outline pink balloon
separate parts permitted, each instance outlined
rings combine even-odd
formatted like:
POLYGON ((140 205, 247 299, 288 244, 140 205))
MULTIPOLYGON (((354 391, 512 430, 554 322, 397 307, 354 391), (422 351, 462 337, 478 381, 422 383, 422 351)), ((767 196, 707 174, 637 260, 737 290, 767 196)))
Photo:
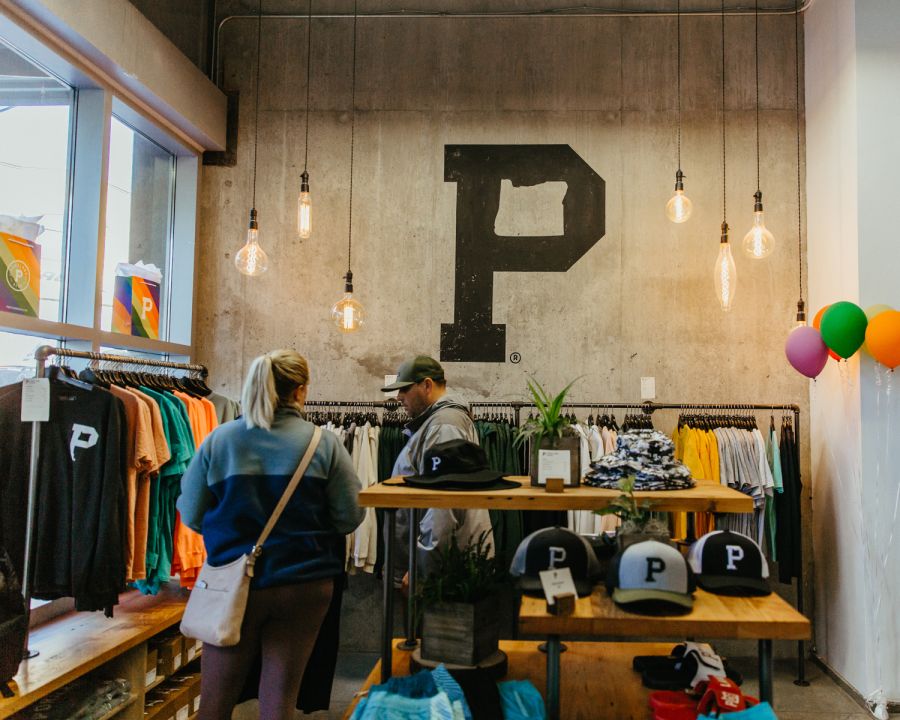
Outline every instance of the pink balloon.
POLYGON ((801 326, 791 331, 785 345, 785 354, 791 365, 800 373, 810 378, 814 379, 820 374, 828 359, 828 349, 824 342, 818 329, 807 326, 801 326))

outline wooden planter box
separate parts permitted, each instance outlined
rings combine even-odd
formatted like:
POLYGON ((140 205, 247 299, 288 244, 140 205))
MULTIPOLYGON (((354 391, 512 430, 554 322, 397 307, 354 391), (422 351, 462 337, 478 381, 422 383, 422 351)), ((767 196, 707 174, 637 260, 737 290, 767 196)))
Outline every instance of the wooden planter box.
POLYGON ((639 532, 641 533, 617 533, 616 540, 620 551, 625 549, 630 546, 637 543, 648 540, 654 540, 666 544, 671 544, 671 539, 668 533, 639 532))
POLYGON ((540 450, 562 451, 569 453, 569 481, 565 483, 565 487, 575 487, 580 485, 581 477, 580 450, 580 437, 574 435, 566 435, 561 438, 543 438, 539 445, 534 445, 532 449, 531 468, 531 486, 542 487, 546 484, 540 481, 540 450))
POLYGON ((466 603, 439 603, 424 610, 421 652, 422 660, 469 666, 474 666, 498 651, 500 630, 499 603, 497 597, 492 595, 474 604, 466 603))

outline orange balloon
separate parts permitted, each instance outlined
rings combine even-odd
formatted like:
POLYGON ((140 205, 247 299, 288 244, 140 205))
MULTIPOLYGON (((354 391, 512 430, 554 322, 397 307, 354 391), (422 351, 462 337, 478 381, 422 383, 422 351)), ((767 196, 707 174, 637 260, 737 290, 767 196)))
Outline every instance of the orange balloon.
MULTIPOLYGON (((831 306, 831 304, 824 306, 818 311, 813 320, 813 326, 815 329, 820 330, 820 326, 823 315, 831 306)), ((842 358, 832 350, 828 348, 828 353, 831 358, 839 362, 840 362, 842 358)))
POLYGON ((878 361, 892 370, 900 364, 900 312, 891 310, 880 313, 869 322, 866 332, 866 344, 871 355, 878 361))

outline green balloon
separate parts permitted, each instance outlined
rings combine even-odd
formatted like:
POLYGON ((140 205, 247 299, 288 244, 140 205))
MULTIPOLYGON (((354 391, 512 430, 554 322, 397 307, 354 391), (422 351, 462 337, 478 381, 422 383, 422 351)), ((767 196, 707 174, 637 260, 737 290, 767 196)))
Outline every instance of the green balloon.
POLYGON ((863 344, 868 321, 866 314, 858 305, 850 302, 843 301, 832 304, 822 316, 820 330, 822 338, 828 348, 841 357, 845 359, 853 355, 863 344))

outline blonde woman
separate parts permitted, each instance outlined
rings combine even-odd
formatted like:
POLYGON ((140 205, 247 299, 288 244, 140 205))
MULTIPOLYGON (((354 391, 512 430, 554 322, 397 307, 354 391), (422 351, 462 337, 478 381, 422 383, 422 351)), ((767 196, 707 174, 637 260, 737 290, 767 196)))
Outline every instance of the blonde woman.
MULTIPOLYGON (((200 720, 219 720, 230 718, 253 660, 261 649, 260 717, 272 720, 292 718, 303 674, 331 598, 334 578, 343 572, 345 537, 361 523, 365 512, 356 503, 360 485, 348 453, 332 433, 325 433, 303 478, 276 525, 256 564, 239 644, 232 647, 203 646, 200 720)), ((205 440, 182 478, 182 494, 176 502, 183 522, 203 536, 209 563, 219 567, 249 552, 289 482, 312 438, 313 426, 301 416, 309 385, 308 362, 294 350, 276 350, 253 360, 242 393, 243 418, 221 425, 205 440)))

